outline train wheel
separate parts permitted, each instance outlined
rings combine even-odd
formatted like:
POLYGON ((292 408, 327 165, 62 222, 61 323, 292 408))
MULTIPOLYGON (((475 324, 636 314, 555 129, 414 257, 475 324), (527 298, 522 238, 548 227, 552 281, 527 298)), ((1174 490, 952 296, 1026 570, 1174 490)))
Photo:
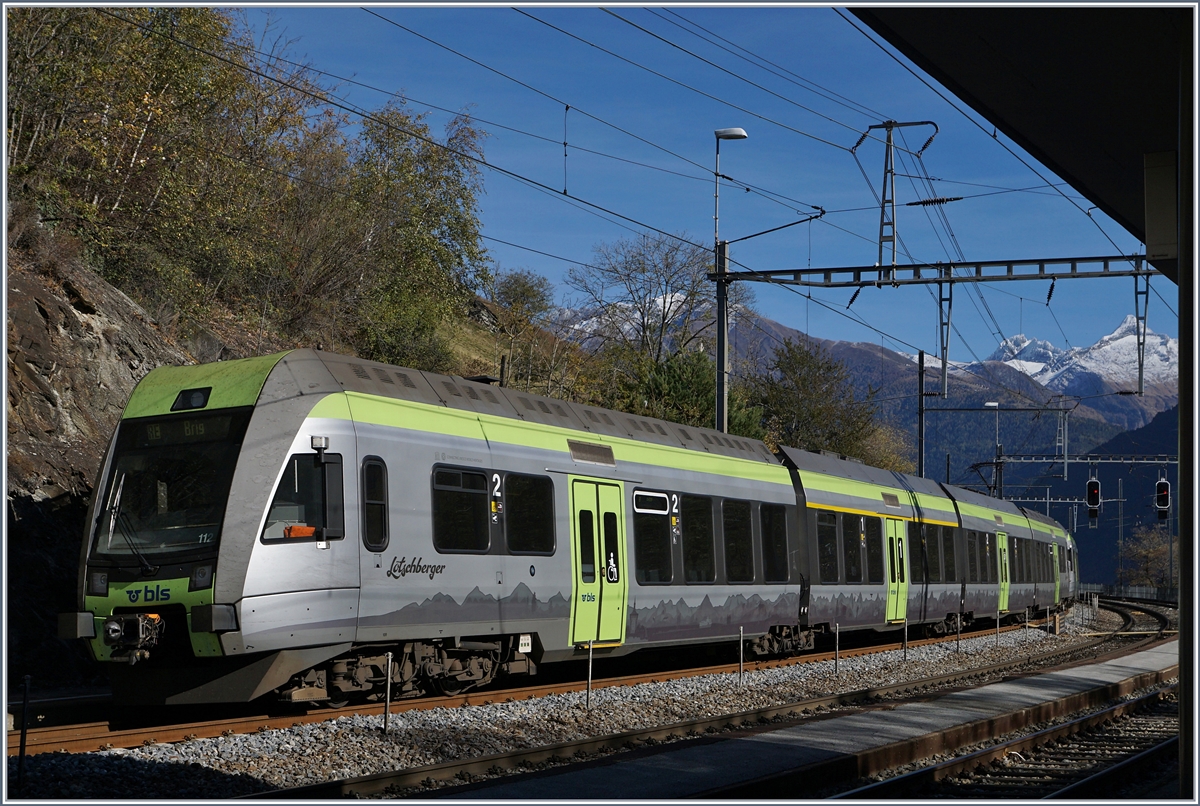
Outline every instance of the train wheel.
POLYGON ((429 680, 432 690, 446 696, 454 696, 489 684, 494 678, 499 665, 497 658, 490 655, 477 655, 468 659, 465 664, 461 661, 456 662, 455 668, 459 671, 459 675, 446 674, 429 680))

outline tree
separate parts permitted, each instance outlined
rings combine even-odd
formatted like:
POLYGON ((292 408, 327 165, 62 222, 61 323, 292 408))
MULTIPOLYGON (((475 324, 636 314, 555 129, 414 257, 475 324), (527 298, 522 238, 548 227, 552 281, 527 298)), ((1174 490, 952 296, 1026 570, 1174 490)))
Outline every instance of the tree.
POLYGON ((486 277, 486 255, 479 235, 477 199, 483 188, 477 166, 483 134, 461 115, 436 138, 422 119, 393 102, 363 117, 356 137, 350 134, 350 117, 331 105, 313 71, 284 57, 291 43, 272 37, 269 24, 257 41, 239 13, 201 8, 14 8, 8 9, 8 63, 7 150, 10 203, 37 211, 38 222, 77 235, 89 260, 103 276, 141 302, 162 324, 184 328, 227 310, 294 344, 312 343, 427 369, 450 369, 450 353, 437 332, 486 277))
POLYGON ((811 450, 827 450, 861 459, 869 464, 895 470, 910 470, 912 465, 901 454, 904 444, 899 432, 877 421, 878 409, 874 401, 874 391, 869 389, 862 398, 857 396, 847 367, 814 342, 787 339, 777 348, 766 372, 750 380, 752 400, 762 410, 769 443, 779 444, 811 450))
MULTIPOLYGON (((640 234, 636 237, 594 247, 593 264, 570 267, 565 283, 582 295, 577 303, 593 317, 589 335, 604 342, 605 346, 616 345, 657 365, 675 354, 686 351, 697 341, 709 336, 715 325, 712 303, 716 291, 707 276, 712 266, 712 255, 708 250, 693 244, 687 235, 640 234)), ((731 287, 731 307, 748 308, 753 301, 749 290, 736 284, 731 287)))
MULTIPOLYGON (((713 263, 710 251, 692 244, 687 236, 642 235, 595 247, 592 264, 571 267, 565 282, 578 293, 577 312, 584 321, 575 337, 594 357, 592 397, 603 406, 711 428, 715 418, 715 366, 706 348, 715 342, 714 288, 707 276, 713 263)), ((748 289, 735 284, 731 290, 731 306, 748 312, 752 297, 748 289)), ((753 418, 732 418, 748 437, 754 428, 753 418)))
POLYGON ((479 232, 477 197, 483 188, 475 158, 482 156, 482 133, 463 115, 447 124, 443 141, 435 140, 421 116, 411 116, 397 104, 390 103, 364 120, 354 160, 356 194, 364 210, 370 211, 370 225, 365 234, 366 259, 362 265, 355 308, 367 314, 352 336, 352 344, 365 357, 431 370, 447 370, 452 356, 437 334, 437 326, 462 309, 475 288, 487 280, 486 255, 479 232))
MULTIPOLYGON (((491 301, 495 304, 498 332, 507 342, 505 356, 507 386, 523 385, 527 392, 533 387, 536 361, 534 353, 539 341, 538 332, 540 326, 553 307, 553 286, 547 278, 525 269, 495 273, 490 293, 491 301)), ((539 371, 537 381, 543 380, 539 371)))
MULTIPOLYGON (((1150 525, 1140 525, 1134 528, 1132 537, 1125 552, 1125 566, 1128 584, 1162 587, 1175 587, 1178 583, 1178 557, 1171 558, 1173 535, 1161 524, 1150 525), (1172 569, 1175 574, 1174 580, 1170 577, 1172 569)), ((1176 545, 1173 550, 1179 551, 1176 545)))

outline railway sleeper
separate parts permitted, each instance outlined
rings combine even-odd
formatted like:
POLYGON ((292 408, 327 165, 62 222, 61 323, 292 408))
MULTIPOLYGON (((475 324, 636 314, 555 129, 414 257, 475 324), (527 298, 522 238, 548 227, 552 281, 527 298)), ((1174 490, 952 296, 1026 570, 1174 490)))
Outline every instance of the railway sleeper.
POLYGON ((361 646, 353 652, 294 675, 277 693, 281 701, 293 703, 321 703, 335 706, 354 701, 384 700, 387 681, 387 651, 392 651, 391 680, 391 696, 397 699, 433 694, 457 694, 487 685, 499 675, 536 674, 537 666, 529 653, 518 651, 518 636, 504 636, 487 640, 455 639, 411 642, 400 645, 361 646))

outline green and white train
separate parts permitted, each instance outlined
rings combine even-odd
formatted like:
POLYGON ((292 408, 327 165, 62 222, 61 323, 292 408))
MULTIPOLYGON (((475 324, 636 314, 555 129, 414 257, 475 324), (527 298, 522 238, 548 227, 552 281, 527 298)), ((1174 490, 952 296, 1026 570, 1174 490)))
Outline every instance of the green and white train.
POLYGON ((257 358, 154 370, 135 388, 103 463, 89 511, 80 564, 78 612, 60 614, 60 636, 86 640, 95 659, 110 663, 114 694, 121 701, 171 704, 247 701, 266 696, 291 702, 333 702, 381 696, 389 673, 393 693, 458 692, 592 652, 613 657, 646 648, 736 641, 741 632, 751 655, 789 654, 812 647, 815 633, 831 630, 949 629, 982 618, 1013 618, 1060 607, 1076 593, 1076 543, 1056 522, 1003 501, 839 457, 788 448, 773 453, 761 442, 483 384, 305 349, 257 358))

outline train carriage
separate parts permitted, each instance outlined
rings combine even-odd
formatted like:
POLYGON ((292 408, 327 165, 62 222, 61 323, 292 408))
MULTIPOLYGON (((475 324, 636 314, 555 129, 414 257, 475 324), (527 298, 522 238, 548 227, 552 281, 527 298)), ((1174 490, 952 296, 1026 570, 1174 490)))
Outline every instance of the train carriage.
POLYGON ((788 654, 812 647, 814 633, 836 623, 845 629, 896 629, 907 621, 943 629, 967 612, 986 616, 1004 595, 1006 537, 979 529, 1011 518, 1034 583, 1016 589, 1015 607, 1061 601, 1074 559, 1071 540, 1052 520, 1028 518, 1004 502, 839 458, 788 448, 775 455, 761 442, 474 382, 304 349, 265 357, 153 371, 135 388, 99 473, 81 554, 79 610, 60 616, 60 635, 85 639, 96 659, 110 662, 115 696, 125 701, 183 703, 250 700, 265 695, 300 703, 379 697, 389 674, 395 693, 457 692, 592 652, 615 656, 647 648, 736 640, 741 633, 752 655, 788 654))

